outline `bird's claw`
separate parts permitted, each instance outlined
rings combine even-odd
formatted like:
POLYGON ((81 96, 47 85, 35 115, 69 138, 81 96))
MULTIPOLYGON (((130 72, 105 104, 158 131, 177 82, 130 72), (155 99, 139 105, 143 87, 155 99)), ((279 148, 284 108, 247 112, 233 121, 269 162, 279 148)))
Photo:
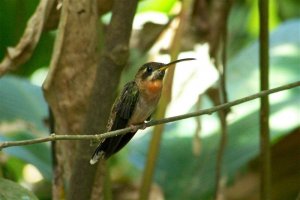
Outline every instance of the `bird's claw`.
POLYGON ((130 125, 130 128, 133 130, 130 132, 137 132, 139 128, 135 125, 130 125))
POLYGON ((147 123, 150 121, 144 121, 143 123, 135 125, 131 125, 129 126, 132 130, 132 132, 136 132, 140 129, 143 130, 147 128, 147 123))
POLYGON ((144 122, 141 127, 142 131, 143 130, 147 128, 147 123, 150 121, 144 121, 144 122))

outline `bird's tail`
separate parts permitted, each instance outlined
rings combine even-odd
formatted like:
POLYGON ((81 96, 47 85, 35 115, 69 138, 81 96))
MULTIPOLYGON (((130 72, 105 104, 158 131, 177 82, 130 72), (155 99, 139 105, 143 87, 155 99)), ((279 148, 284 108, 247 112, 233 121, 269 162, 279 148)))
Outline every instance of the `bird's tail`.
POLYGON ((96 148, 96 149, 93 154, 90 160, 90 164, 92 165, 98 162, 99 159, 104 157, 104 151, 102 151, 101 144, 96 148))

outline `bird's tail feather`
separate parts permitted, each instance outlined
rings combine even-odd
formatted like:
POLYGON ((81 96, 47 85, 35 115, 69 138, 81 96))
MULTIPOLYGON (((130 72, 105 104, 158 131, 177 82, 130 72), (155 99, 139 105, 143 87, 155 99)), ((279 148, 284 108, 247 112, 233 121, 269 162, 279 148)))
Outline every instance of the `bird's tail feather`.
POLYGON ((101 144, 96 148, 96 149, 93 154, 90 160, 90 164, 92 165, 98 162, 99 159, 104 157, 104 151, 102 151, 101 144))

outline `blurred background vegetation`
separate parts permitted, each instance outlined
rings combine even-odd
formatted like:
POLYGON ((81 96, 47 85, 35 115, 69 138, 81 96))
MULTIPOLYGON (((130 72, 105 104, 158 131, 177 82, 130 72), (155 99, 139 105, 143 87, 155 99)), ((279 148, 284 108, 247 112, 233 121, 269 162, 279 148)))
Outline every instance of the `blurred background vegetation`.
MULTIPOLYGON (((162 140, 160 151, 155 173, 155 192, 167 199, 212 199, 214 191, 216 157, 220 135, 218 116, 214 115, 188 119, 166 125, 162 140)), ((39 43, 30 60, 14 71, 0 79, 0 141, 8 141, 41 137, 49 134, 47 123, 48 115, 47 106, 40 87, 47 73, 57 32, 56 27, 43 32, 39 43)), ((228 118, 228 139, 223 161, 222 180, 222 190, 228 199, 258 199, 259 181, 258 155, 259 151, 259 102, 255 100, 232 108, 228 118)), ((300 92, 298 88, 270 96, 271 114, 270 119, 272 150, 272 191, 274 199, 295 199, 299 192, 300 178, 300 92)), ((259 87, 258 46, 258 36, 259 30, 257 0, 233 1, 228 22, 227 69, 227 89, 229 101, 257 92, 259 87)), ((178 68, 179 72, 175 74, 173 88, 175 94, 167 111, 167 117, 213 106, 211 99, 203 92, 217 81, 218 75, 209 58, 207 45, 205 41, 205 27, 200 32, 197 20, 191 20, 188 30, 184 35, 182 47, 179 57, 196 57, 198 61, 190 72, 183 66, 178 68), (186 83, 187 78, 191 81, 186 83)), ((127 81, 132 79, 138 67, 149 60, 166 62, 169 58, 163 46, 168 42, 167 31, 173 31, 170 25, 180 10, 181 0, 144 0, 139 2, 138 9, 135 18, 131 42, 130 58, 122 76, 121 86, 127 81)), ((270 0, 270 88, 300 80, 300 2, 296 0, 270 0)), ((50 144, 42 144, 7 148, 0 152, 0 176, 18 183, 34 193, 38 199, 51 199, 52 162, 50 144)), ((136 192, 145 164, 152 128, 139 133, 130 144, 110 160, 112 179, 117 196, 127 195, 130 200, 130 192, 136 192)), ((27 22, 38 4, 39 0, 1 0, 0 5, 0 60, 5 56, 7 47, 16 45, 22 35, 27 22)), ((98 34, 102 35, 111 15, 109 11, 98 20, 103 25, 98 34)), ((3 179, 0 184, 0 189, 4 188, 1 184, 14 184, 3 179)), ((103 39, 100 35, 99 45, 103 45, 103 39)))

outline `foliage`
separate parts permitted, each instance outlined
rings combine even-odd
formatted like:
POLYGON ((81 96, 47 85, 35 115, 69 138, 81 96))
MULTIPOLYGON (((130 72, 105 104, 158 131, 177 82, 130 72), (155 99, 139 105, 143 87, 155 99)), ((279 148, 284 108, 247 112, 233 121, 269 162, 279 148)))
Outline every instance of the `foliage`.
POLYGON ((34 194, 17 184, 11 181, 6 179, 0 178, 0 199, 6 200, 36 200, 38 199, 34 194))
MULTIPOLYGON (((0 94, 1 98, 0 103, 0 118, 1 122, 0 137, 0 141, 22 140, 45 136, 47 129, 44 122, 47 116, 47 107, 39 87, 32 85, 28 80, 14 76, 6 76, 0 79, 0 94)), ((40 144, 32 146, 21 146, 13 148, 9 148, 2 151, 9 156, 5 168, 3 165, 2 170, 4 174, 8 174, 10 178, 16 181, 22 180, 23 174, 22 172, 27 163, 34 165, 41 173, 46 180, 51 181, 52 175, 50 151, 50 147, 49 144, 40 144), (22 160, 22 162, 18 162, 15 158, 22 160)))

